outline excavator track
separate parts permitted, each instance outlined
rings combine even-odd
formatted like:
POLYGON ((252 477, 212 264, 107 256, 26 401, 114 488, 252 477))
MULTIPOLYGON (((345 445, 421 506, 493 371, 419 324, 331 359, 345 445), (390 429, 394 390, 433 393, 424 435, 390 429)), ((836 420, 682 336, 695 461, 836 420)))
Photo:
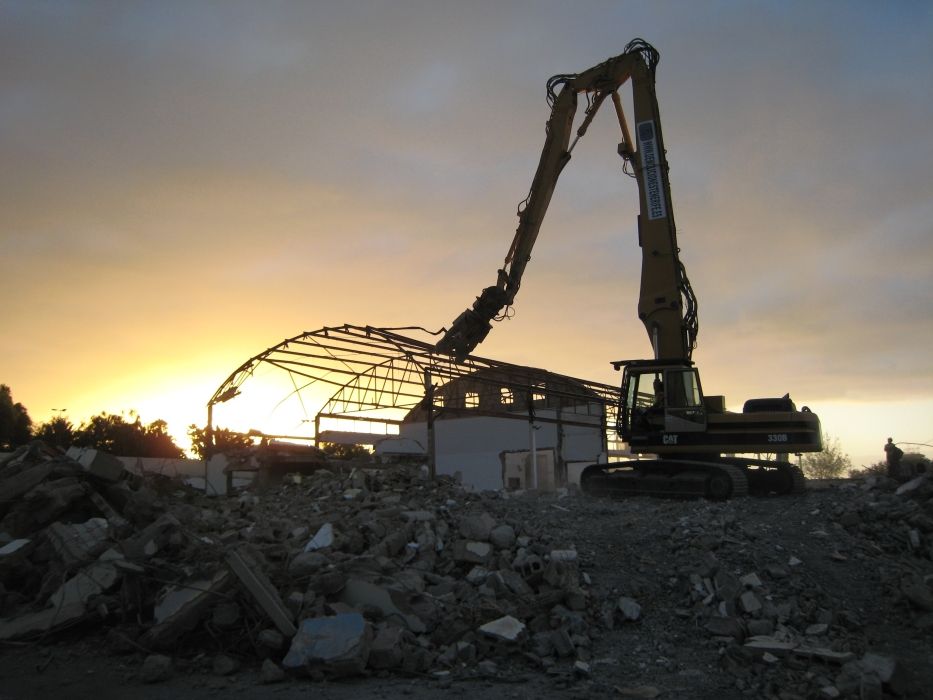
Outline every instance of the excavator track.
POLYGON ((708 498, 714 500, 723 500, 745 496, 792 495, 804 493, 806 489, 806 480, 800 468, 788 462, 736 457, 722 457, 714 461, 660 459, 654 460, 642 460, 611 464, 598 464, 587 467, 581 475, 581 488, 589 495, 619 498, 640 495, 673 498, 708 498))
POLYGON ((804 493, 806 489, 806 478, 799 467, 789 462, 735 457, 724 457, 720 460, 743 470, 748 481, 748 489, 750 494, 754 496, 781 495, 798 495, 804 493))
POLYGON ((714 500, 723 500, 745 496, 749 493, 748 482, 744 469, 732 464, 689 460, 645 460, 614 464, 597 464, 587 467, 581 474, 581 487, 585 493, 596 496, 619 497, 642 495, 672 498, 708 498, 714 500))

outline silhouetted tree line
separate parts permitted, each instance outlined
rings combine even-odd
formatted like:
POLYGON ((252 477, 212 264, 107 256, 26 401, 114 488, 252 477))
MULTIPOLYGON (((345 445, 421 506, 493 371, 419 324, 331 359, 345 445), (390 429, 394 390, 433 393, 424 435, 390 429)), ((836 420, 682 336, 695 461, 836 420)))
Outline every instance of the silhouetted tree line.
POLYGON ((37 439, 62 449, 73 446, 95 448, 115 455, 139 457, 184 458, 184 452, 174 441, 167 431, 167 423, 160 419, 144 425, 134 411, 130 413, 130 420, 121 415, 103 413, 94 416, 76 427, 65 416, 57 416, 44 423, 34 426, 25 406, 13 402, 11 389, 6 385, 0 385, 0 450, 9 451, 37 439))
MULTIPOLYGON (((166 421, 160 419, 144 425, 134 411, 129 412, 129 420, 122 415, 103 413, 94 416, 76 427, 65 416, 57 416, 44 423, 34 425, 25 406, 20 403, 14 403, 10 387, 0 383, 0 451, 10 451, 37 439, 64 450, 72 446, 93 448, 120 456, 167 458, 185 458, 185 454, 168 433, 166 421)), ((247 435, 222 428, 215 428, 213 432, 215 452, 251 446, 253 440, 247 435)), ((208 430, 190 424, 188 431, 193 451, 198 458, 205 459, 208 453, 208 430)))

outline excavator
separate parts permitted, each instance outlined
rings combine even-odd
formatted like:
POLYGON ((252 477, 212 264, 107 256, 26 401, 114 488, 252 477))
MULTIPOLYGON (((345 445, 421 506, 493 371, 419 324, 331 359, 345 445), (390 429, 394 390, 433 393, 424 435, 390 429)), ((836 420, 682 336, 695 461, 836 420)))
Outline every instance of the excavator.
POLYGON ((692 359, 698 332, 697 301, 679 254, 665 150, 655 86, 659 52, 642 39, 635 39, 618 55, 580 73, 555 75, 546 83, 550 110, 543 150, 527 198, 519 205, 517 230, 495 284, 484 289, 471 307, 458 316, 435 346, 435 351, 462 360, 490 333, 491 321, 504 319, 515 298, 559 176, 606 98, 613 103, 622 134, 618 149, 625 173, 636 179, 639 194, 638 241, 642 254, 638 316, 644 325, 653 351, 650 359, 622 360, 610 363, 622 374, 616 430, 635 459, 590 465, 581 473, 581 486, 587 494, 622 496, 635 494, 726 499, 747 495, 802 493, 806 483, 800 468, 788 460, 789 455, 823 450, 819 418, 805 406, 798 410, 789 396, 746 400, 741 413, 726 410, 724 396, 704 395, 699 372, 692 359), (618 91, 630 82, 635 128, 632 132, 618 91), (587 98, 581 126, 573 130, 579 95, 587 98))

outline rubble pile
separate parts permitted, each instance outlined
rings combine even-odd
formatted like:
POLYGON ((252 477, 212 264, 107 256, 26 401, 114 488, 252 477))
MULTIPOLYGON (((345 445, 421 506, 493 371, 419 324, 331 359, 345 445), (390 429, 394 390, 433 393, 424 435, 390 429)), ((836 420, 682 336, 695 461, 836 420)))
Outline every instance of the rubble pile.
POLYGON ((89 456, 86 464, 36 443, 0 464, 0 548, 0 640, 29 639, 75 624, 105 629, 112 652, 150 652, 140 676, 157 680, 165 676, 166 655, 212 649, 214 672, 223 675, 262 661, 264 678, 279 679, 283 671, 320 678, 375 673, 433 674, 441 680, 457 669, 494 676, 498 665, 511 658, 549 665, 561 661, 584 668, 590 645, 587 578, 580 573, 575 549, 545 546, 518 521, 493 517, 483 508, 484 498, 466 494, 449 477, 430 482, 423 468, 405 467, 337 472, 322 469, 295 482, 229 499, 211 499, 182 490, 162 498, 143 482, 133 483, 102 453, 89 456))
POLYGON ((914 627, 919 638, 928 640, 933 622, 933 482, 926 473, 903 485, 876 475, 835 490, 813 508, 811 502, 796 500, 793 505, 810 509, 800 514, 789 508, 776 521, 751 522, 741 514, 748 502, 695 505, 694 517, 681 517, 668 536, 672 551, 686 564, 671 581, 673 592, 680 597, 675 613, 698 623, 719 647, 721 666, 736 677, 736 687, 751 695, 771 697, 875 697, 908 695, 910 675, 895 657, 872 648, 873 629, 897 616, 901 624, 914 627), (790 524, 799 533, 791 548, 771 543, 782 541, 774 532, 787 529, 790 524), (879 578, 861 592, 841 591, 867 583, 866 566, 879 578))
POLYGON ((565 491, 551 494, 464 491, 451 477, 428 478, 423 466, 326 468, 224 498, 209 498, 176 482, 154 482, 129 475, 109 456, 91 451, 63 454, 37 443, 0 463, 0 641, 42 639, 77 625, 84 636, 98 634, 113 654, 137 654, 136 680, 157 683, 184 669, 230 678, 245 670, 263 684, 291 678, 402 677, 424 679, 443 688, 462 681, 504 682, 529 677, 543 693, 566 689, 591 696, 809 698, 922 697, 922 682, 933 682, 929 653, 933 624, 933 481, 927 473, 903 485, 877 475, 791 498, 743 499, 725 502, 644 500, 604 501, 565 491))

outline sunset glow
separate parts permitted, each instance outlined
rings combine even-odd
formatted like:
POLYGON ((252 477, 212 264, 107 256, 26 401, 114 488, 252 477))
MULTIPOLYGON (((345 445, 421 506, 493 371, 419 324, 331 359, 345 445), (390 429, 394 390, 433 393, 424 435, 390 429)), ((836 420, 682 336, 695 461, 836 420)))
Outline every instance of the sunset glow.
MULTIPOLYGON (((583 69, 619 52, 629 39, 641 35, 659 49, 658 88, 682 255, 699 299, 700 334, 695 358, 708 394, 724 394, 733 410, 749 397, 790 395, 816 412, 857 466, 881 460, 884 439, 933 443, 933 197, 933 78, 929 69, 933 12, 927 4, 807 3, 492 3, 477 12, 467 3, 287 3, 272 10, 256 3, 5 3, 0 6, 0 222, 3 341, 0 345, 0 377, 38 424, 63 412, 75 425, 97 413, 137 411, 144 423, 164 418, 177 442, 187 448, 187 427, 206 423, 206 403, 224 379, 247 359, 295 334, 344 323, 441 328, 494 281, 515 229, 515 207, 526 195, 544 138, 546 78, 583 69), (881 45, 897 46, 897 70, 878 58, 881 45)), ((477 352, 482 356, 614 384, 610 360, 648 356, 651 348, 635 313, 638 292, 637 189, 621 170, 612 111, 599 115, 562 175, 510 320, 498 324, 477 352)), ((334 387, 321 385, 299 404, 286 377, 269 378, 214 412, 216 426, 303 436, 334 387)))

